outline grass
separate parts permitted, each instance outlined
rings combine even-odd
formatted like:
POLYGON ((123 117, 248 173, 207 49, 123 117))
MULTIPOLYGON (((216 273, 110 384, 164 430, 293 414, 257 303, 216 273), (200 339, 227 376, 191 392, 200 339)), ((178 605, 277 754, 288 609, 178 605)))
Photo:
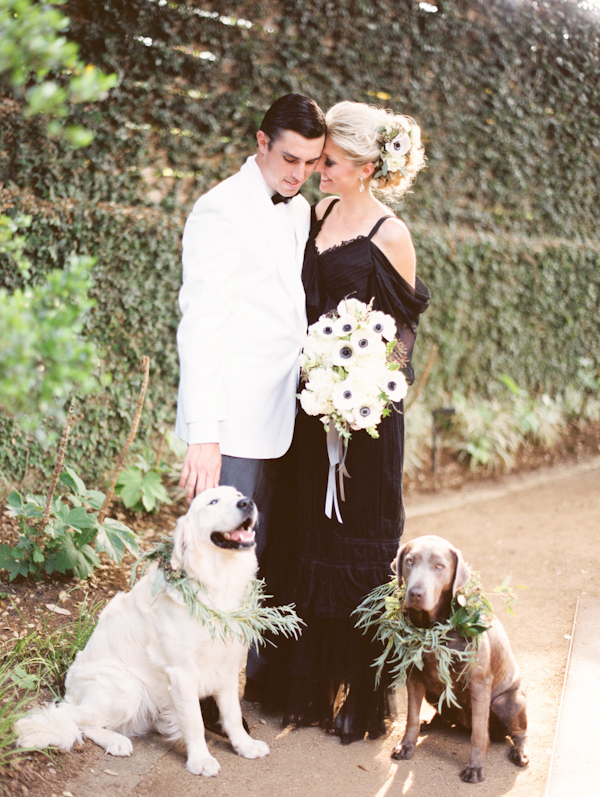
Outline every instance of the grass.
POLYGON ((80 605, 77 618, 51 631, 45 621, 41 630, 33 630, 16 640, 11 650, 3 654, 0 664, 0 778, 7 774, 8 767, 28 751, 15 748, 16 735, 13 730, 15 723, 39 696, 43 690, 48 690, 52 698, 59 698, 63 689, 65 676, 78 651, 85 646, 95 626, 97 615, 102 606, 102 600, 89 604, 85 598, 80 605))

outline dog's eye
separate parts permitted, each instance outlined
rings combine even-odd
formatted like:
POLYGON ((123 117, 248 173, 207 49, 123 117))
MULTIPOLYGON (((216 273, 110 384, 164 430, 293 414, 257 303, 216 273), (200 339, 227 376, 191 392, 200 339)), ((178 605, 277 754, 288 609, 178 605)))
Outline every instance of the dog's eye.
POLYGON ((218 499, 214 499, 209 502, 209 505, 213 505, 218 503, 218 499))
POLYGON ((445 569, 445 564, 443 563, 437 563, 436 565, 436 569, 445 569))

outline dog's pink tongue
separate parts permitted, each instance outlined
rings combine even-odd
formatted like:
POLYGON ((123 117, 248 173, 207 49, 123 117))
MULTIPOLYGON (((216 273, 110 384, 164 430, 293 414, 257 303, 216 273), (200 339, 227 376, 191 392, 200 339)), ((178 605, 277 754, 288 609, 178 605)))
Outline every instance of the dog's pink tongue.
POLYGON ((245 543, 253 541, 256 533, 252 530, 235 529, 229 533, 229 538, 235 541, 245 543))

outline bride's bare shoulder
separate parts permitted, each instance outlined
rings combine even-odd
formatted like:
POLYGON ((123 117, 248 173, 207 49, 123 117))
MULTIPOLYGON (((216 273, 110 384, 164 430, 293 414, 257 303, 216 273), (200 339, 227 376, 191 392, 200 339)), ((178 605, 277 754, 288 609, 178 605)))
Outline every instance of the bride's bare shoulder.
POLYGON ((326 197, 318 202, 315 207, 315 213, 317 220, 320 220, 324 215, 328 207, 338 198, 334 196, 326 197))

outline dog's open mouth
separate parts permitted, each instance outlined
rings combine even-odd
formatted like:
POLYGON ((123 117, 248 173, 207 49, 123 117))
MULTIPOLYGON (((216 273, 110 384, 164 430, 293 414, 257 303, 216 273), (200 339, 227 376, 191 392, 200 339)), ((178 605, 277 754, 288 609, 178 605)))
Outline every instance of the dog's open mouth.
POLYGON ((237 528, 230 531, 214 531, 211 535, 212 542, 218 546, 223 548, 240 550, 253 547, 255 543, 255 538, 254 523, 252 518, 248 517, 237 528))

